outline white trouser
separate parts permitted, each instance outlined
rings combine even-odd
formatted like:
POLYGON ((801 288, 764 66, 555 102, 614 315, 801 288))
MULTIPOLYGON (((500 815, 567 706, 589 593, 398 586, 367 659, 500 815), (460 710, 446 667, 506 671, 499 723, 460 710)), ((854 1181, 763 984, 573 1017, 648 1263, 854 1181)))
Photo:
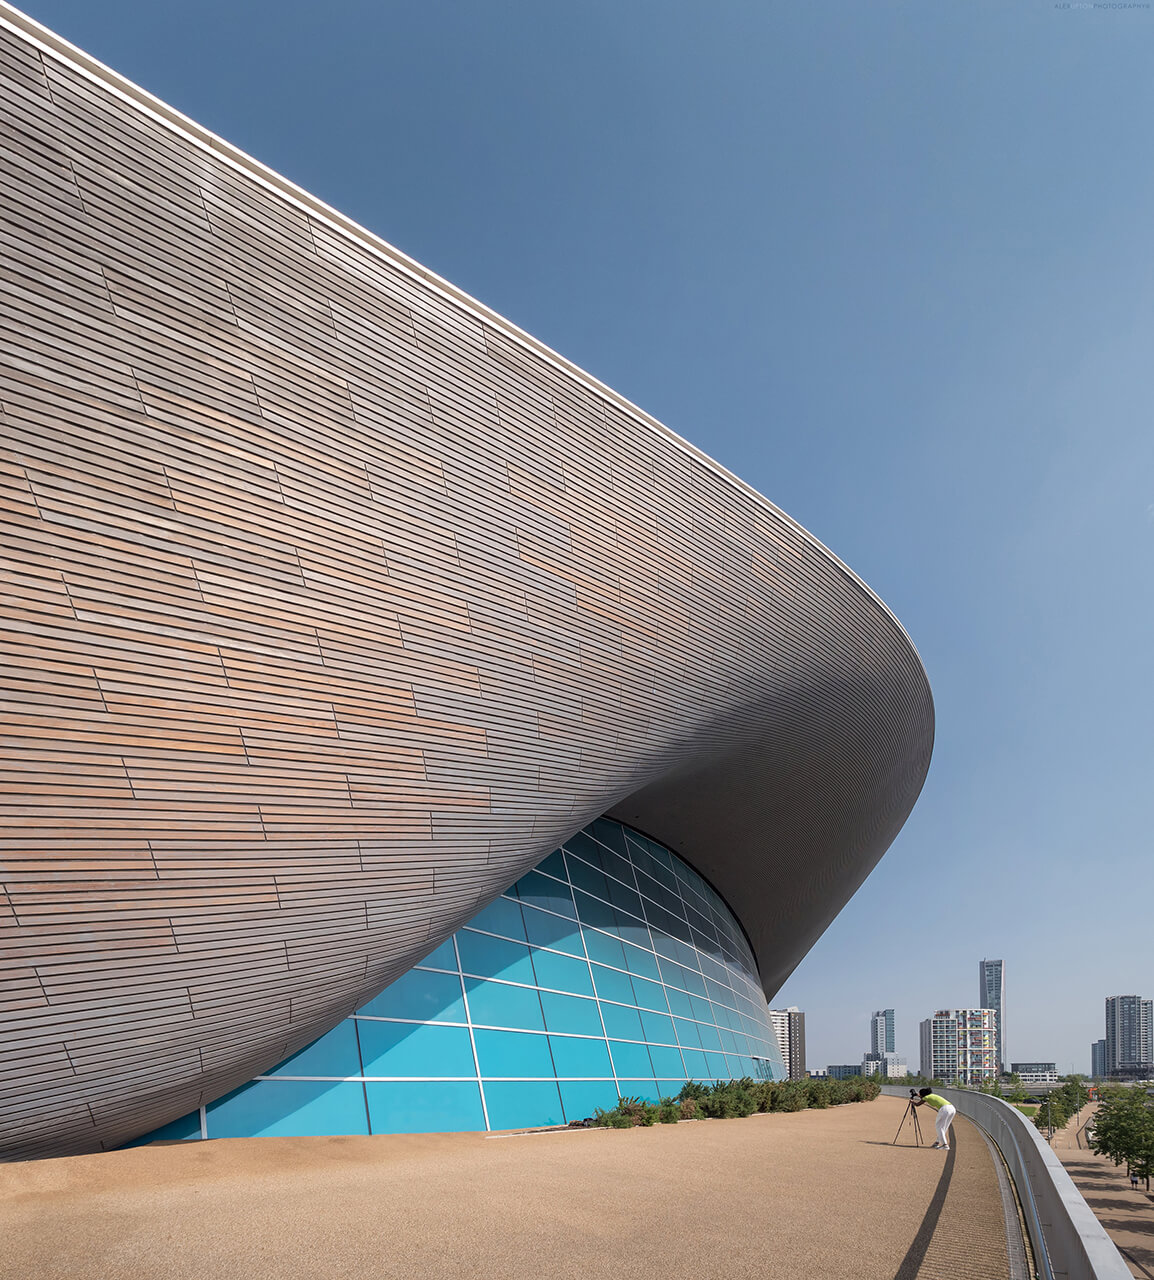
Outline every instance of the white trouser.
POLYGON ((949 1146, 949 1130, 956 1113, 956 1108, 951 1104, 947 1104, 938 1110, 936 1118, 936 1129, 938 1141, 942 1146, 949 1146))

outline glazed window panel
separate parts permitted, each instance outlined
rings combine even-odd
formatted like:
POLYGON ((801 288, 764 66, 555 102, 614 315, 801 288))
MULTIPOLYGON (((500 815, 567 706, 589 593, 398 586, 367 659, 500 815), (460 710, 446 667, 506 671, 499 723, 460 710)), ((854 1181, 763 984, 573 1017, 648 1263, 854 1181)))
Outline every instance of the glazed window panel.
POLYGON ((356 1026, 352 1020, 345 1020, 323 1036, 264 1074, 271 1076, 315 1076, 341 1078, 359 1073, 356 1026))
MULTIPOLYGON (((209 1106, 205 1122, 208 1137, 250 1134, 373 1133, 471 1130, 489 1128, 535 1127, 583 1118, 621 1094, 652 1098, 676 1093, 687 1078, 705 1081, 750 1075, 777 1080, 787 1075, 741 927, 715 892, 670 851, 605 819, 556 851, 349 1018, 262 1077, 209 1106)), ((200 1113, 191 1113, 172 1130, 193 1140, 200 1135, 200 1113)))
POLYGON ((540 998, 547 1029, 552 1033, 597 1036, 604 1036, 598 1004, 595 1000, 579 998, 548 991, 541 991, 540 998))
POLYGON ((544 1031, 545 1027, 538 988, 511 985, 496 981, 468 977, 465 981, 470 1019, 474 1026, 544 1031))
POLYGON ((535 978, 529 946, 464 929, 458 933, 457 940, 462 972, 479 977, 501 978, 507 981, 535 985, 535 978))
POLYGON ((471 1076, 477 1074, 467 1028, 422 1024, 397 1023, 360 1020, 358 1024, 361 1054, 362 1071, 365 1076, 406 1077, 471 1076))
POLYGON ((528 941, 535 946, 552 948, 580 957, 584 956, 581 931, 576 921, 567 919, 525 904, 521 909, 528 941))
POLYGON ((585 960, 567 955, 561 955, 554 952, 535 949, 532 954, 533 965, 539 986, 576 995, 594 995, 594 990, 589 965, 585 960))
POLYGON ((474 1032, 477 1060, 482 1077, 555 1077, 547 1036, 505 1031, 479 1029, 474 1032))
POLYGON ((505 897, 498 897, 474 917, 470 922, 470 928, 518 941, 526 941, 525 928, 519 903, 505 897))
POLYGON ((414 969, 405 974, 359 1010, 362 1015, 426 1022, 451 1022, 464 1023, 466 1019, 458 973, 441 973, 414 969))
MULTIPOLYGON (((576 914, 570 887, 536 870, 527 874, 513 886, 513 890, 523 905, 537 908, 576 919, 576 914)), ((564 866, 557 854, 557 858, 563 876, 564 866)), ((542 868, 546 868, 551 860, 547 859, 542 868)))

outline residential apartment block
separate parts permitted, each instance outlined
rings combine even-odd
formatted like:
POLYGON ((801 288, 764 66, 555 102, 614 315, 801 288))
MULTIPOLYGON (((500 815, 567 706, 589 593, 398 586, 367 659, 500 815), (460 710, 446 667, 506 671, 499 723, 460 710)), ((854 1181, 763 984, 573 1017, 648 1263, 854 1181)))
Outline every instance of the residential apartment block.
POLYGON ((996 1031, 995 1010, 987 1008, 940 1010, 920 1024, 921 1073, 929 1078, 973 1084, 996 1080, 999 1073, 996 1052, 996 1031))
POLYGON ((1154 1073, 1154 1001, 1135 995, 1120 995, 1106 998, 1105 1075, 1144 1079, 1154 1073))
POLYGON ((805 1059, 805 1014, 794 1005, 784 1010, 769 1010, 769 1018, 779 1044, 789 1079, 804 1079, 806 1074, 805 1059))

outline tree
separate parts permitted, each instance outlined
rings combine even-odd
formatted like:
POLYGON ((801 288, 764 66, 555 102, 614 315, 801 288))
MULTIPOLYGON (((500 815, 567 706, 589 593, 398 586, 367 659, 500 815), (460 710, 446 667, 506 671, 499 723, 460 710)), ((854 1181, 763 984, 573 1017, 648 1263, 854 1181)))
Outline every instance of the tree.
POLYGON ((1150 1179, 1154 1174, 1154 1109, 1142 1088, 1124 1088, 1110 1091, 1102 1099, 1095 1117, 1094 1135, 1090 1145, 1092 1149, 1111 1158, 1116 1165, 1126 1163, 1128 1171, 1145 1179, 1147 1192, 1150 1188, 1150 1179))

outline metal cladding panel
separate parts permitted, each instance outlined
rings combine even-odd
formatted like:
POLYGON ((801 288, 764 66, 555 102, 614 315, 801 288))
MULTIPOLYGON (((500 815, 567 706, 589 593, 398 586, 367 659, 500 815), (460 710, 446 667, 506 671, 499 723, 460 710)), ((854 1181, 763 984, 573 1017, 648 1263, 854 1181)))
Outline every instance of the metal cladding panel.
POLYGON ((382 989, 589 820, 608 810, 677 850, 717 886, 747 929, 771 994, 869 872, 909 814, 929 765, 933 715, 928 683, 913 647, 883 605, 822 546, 764 499, 613 393, 429 273, 0 4, 0 138, 5 154, 0 329, 6 719, 0 936, 4 1152, 11 1158, 113 1147, 222 1094, 302 1047, 382 989))

